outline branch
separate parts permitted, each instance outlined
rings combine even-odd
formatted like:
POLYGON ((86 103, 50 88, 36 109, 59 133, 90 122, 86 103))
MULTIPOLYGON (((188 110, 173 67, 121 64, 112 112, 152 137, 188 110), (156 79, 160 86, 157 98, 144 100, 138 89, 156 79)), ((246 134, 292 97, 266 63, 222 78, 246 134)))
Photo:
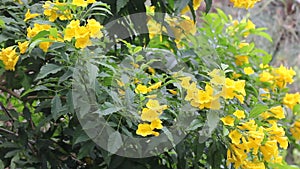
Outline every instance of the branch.
POLYGON ((18 136, 18 134, 6 129, 0 127, 0 131, 13 135, 18 136))
POLYGON ((13 96, 19 99, 21 99, 20 95, 16 93, 9 89, 5 88, 5 87, 0 85, 0 90, 4 91, 4 92, 8 93, 13 96))
POLYGON ((0 107, 13 122, 14 122, 14 118, 13 117, 10 113, 2 103, 1 101, 0 103, 0 107))

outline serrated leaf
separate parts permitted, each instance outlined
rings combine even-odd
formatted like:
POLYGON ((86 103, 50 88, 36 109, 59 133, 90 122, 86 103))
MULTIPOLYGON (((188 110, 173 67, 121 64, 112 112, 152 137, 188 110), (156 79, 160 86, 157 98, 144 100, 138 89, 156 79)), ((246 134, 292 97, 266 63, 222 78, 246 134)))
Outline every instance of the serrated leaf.
POLYGON ((39 80, 42 79, 51 74, 54 74, 62 70, 63 68, 63 67, 53 64, 47 64, 43 66, 40 71, 35 80, 39 80))
POLYGON ((130 1, 128 0, 117 0, 116 7, 117 5, 117 14, 124 6, 125 8, 126 4, 130 1))
POLYGON ((62 111, 62 105, 60 97, 57 95, 55 95, 51 102, 51 113, 54 120, 58 120, 57 119, 59 115, 60 111, 62 111))
POLYGON ((249 118, 255 118, 257 117, 262 113, 267 110, 268 110, 268 106, 260 104, 258 104, 254 106, 252 110, 251 110, 249 114, 249 118))
POLYGON ((112 153, 113 154, 117 152, 120 147, 121 147, 123 143, 121 135, 118 131, 116 131, 111 134, 110 135, 108 141, 108 151, 112 153))

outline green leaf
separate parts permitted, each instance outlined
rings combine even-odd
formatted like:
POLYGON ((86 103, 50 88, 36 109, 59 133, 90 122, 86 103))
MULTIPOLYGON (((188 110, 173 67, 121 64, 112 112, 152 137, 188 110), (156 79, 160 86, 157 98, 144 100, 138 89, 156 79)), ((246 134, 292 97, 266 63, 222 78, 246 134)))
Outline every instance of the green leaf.
POLYGON ((84 142, 91 139, 88 135, 83 132, 82 132, 80 136, 76 138, 76 139, 73 145, 74 145, 78 143, 84 142))
POLYGON ((14 156, 22 150, 18 149, 17 150, 13 150, 6 153, 4 157, 5 158, 9 158, 14 156))
POLYGON ((268 110, 268 106, 260 104, 256 104, 258 105, 255 105, 251 111, 250 110, 249 118, 255 118, 261 114, 263 112, 267 110, 268 110))
POLYGON ((58 33, 57 28, 50 28, 49 31, 50 35, 54 37, 54 38, 58 38, 58 33))
POLYGON ((41 69, 41 70, 37 76, 38 77, 34 80, 38 80, 42 79, 51 74, 54 74, 62 70, 63 68, 63 67, 53 64, 48 64, 44 65, 41 69))
POLYGON ((295 113, 299 115, 300 115, 300 104, 296 104, 293 108, 293 113, 295 113))
POLYGON ((0 27, 3 28, 5 27, 5 23, 0 17, 0 27))
POLYGON ((43 38, 47 35, 49 35, 50 32, 45 30, 41 31, 36 35, 32 38, 31 39, 32 42, 38 39, 43 38))
POLYGON ((54 120, 57 120, 58 116, 59 118, 59 113, 62 109, 62 105, 60 97, 57 95, 55 95, 51 102, 51 113, 54 120))
POLYGON ((0 168, 4 169, 5 167, 3 162, 0 158, 0 168))
POLYGON ((266 38, 268 41, 273 42, 272 37, 268 34, 266 32, 254 31, 250 33, 266 38))
POLYGON ((112 153, 113 154, 117 152, 120 147, 121 147, 123 143, 121 135, 118 131, 116 131, 111 134, 110 135, 108 141, 108 151, 112 153))
POLYGON ((209 111, 207 117, 207 122, 209 129, 209 133, 211 133, 217 126, 220 120, 218 113, 215 111, 209 111))
POLYGON ((128 0, 117 0, 116 4, 117 10, 117 14, 124 6, 125 8, 126 4, 130 1, 128 0))
POLYGON ((212 0, 205 0, 206 7, 205 11, 207 14, 210 10, 212 5, 212 0))
POLYGON ((40 38, 36 40, 31 43, 30 44, 28 48, 29 52, 29 53, 38 45, 43 42, 55 42, 55 41, 48 38, 40 38))

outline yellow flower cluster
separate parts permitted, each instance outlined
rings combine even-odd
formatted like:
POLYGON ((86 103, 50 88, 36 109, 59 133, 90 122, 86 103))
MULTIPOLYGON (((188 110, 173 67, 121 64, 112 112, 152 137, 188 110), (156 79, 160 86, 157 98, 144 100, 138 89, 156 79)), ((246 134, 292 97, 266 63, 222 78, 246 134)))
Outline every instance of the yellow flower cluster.
POLYGON ((211 85, 207 84, 206 83, 205 90, 198 89, 195 82, 190 83, 191 77, 182 77, 184 78, 180 78, 182 87, 187 90, 187 96, 186 94, 185 100, 190 102, 193 107, 199 107, 197 108, 202 109, 206 108, 215 110, 220 109, 219 97, 218 95, 214 95, 214 91, 211 85))
POLYGON ((72 3, 74 5, 81 7, 85 7, 89 4, 94 3, 97 1, 95 0, 73 0, 72 3))
MULTIPOLYGON (((202 0, 193 0, 193 10, 195 11, 200 7, 202 0)), ((190 9, 188 5, 182 9, 181 14, 183 14, 187 13, 190 9)))
POLYGON ((162 122, 159 118, 159 117, 163 112, 163 111, 167 109, 167 105, 160 105, 158 101, 156 100, 149 99, 149 100, 146 105, 146 108, 143 108, 141 115, 141 120, 144 121, 146 121, 143 123, 138 125, 138 129, 136 130, 136 134, 140 135, 145 137, 146 136, 150 135, 159 136, 159 132, 153 131, 156 129, 162 129, 163 127, 162 122), (145 123, 150 121, 150 125, 149 123, 145 123))
MULTIPOLYGON (((256 27, 256 25, 249 19, 243 19, 240 23, 238 20, 234 20, 232 21, 232 25, 227 28, 227 33, 228 31, 229 35, 235 35, 238 31, 240 28, 240 24, 245 24, 245 27, 243 29, 243 34, 241 34, 245 37, 248 37, 250 33, 250 31, 255 29, 256 27)), ((242 47, 241 45, 240 47, 242 47)))
POLYGON ((279 87, 280 88, 282 88, 286 87, 287 84, 291 84, 294 82, 293 78, 296 74, 296 72, 291 68, 287 68, 282 65, 278 68, 273 68, 269 67, 269 69, 262 71, 263 72, 259 74, 259 78, 261 82, 267 82, 271 84, 273 84, 279 87))
MULTIPOLYGON (((51 25, 45 24, 41 24, 35 23, 33 28, 29 27, 27 29, 27 36, 28 38, 32 38, 38 34, 39 32, 44 31, 49 31, 51 27, 51 25)), ((51 46, 52 42, 41 42, 39 45, 40 48, 45 52, 47 52, 49 47, 51 46)), ((48 37, 50 40, 62 42, 63 41, 62 38, 58 37, 56 38, 50 35, 48 37)))
POLYGON ((146 94, 152 91, 152 90, 156 90, 157 89, 160 87, 161 87, 162 82, 158 82, 154 84, 149 86, 148 88, 147 86, 140 84, 138 84, 135 90, 136 93, 141 94, 146 94))
MULTIPOLYGON (((10 46, 10 47, 5 48, 1 50, 0 55, 0 59, 3 63, 5 67, 6 70, 14 71, 15 70, 15 66, 18 61, 19 57, 19 55, 16 51, 16 48, 14 46, 10 46)), ((24 54, 26 51, 29 44, 28 40, 23 42, 18 42, 19 53, 22 54, 24 54)))
POLYGON ((48 16, 49 17, 49 21, 54 22, 58 17, 61 20, 70 20, 74 17, 73 16, 70 9, 67 9, 61 10, 62 8, 66 8, 67 4, 68 3, 62 3, 58 1, 55 1, 54 3, 50 1, 46 1, 44 5, 43 4, 44 11, 44 15, 48 16))
MULTIPOLYGON (((196 26, 192 19, 189 17, 185 15, 181 15, 181 19, 175 18, 171 18, 170 16, 166 16, 166 17, 165 21, 168 23, 172 31, 172 33, 168 32, 172 35, 174 35, 175 41, 177 44, 178 46, 179 44, 181 39, 183 39, 186 35, 191 34, 195 34, 196 32, 196 26)), ((167 32, 167 29, 161 24, 157 22, 150 16, 149 17, 149 18, 147 22, 148 29, 149 31, 149 35, 150 39, 158 35, 161 37, 163 37, 160 35, 164 32, 167 32)), ((151 15, 153 12, 154 14, 154 7, 151 7, 147 9, 148 14, 151 15)))
POLYGON ((266 168, 265 162, 280 163, 282 162, 282 157, 279 152, 279 147, 285 149, 287 148, 288 144, 288 140, 286 136, 283 128, 278 126, 276 118, 279 119, 284 118, 283 110, 282 108, 274 107, 269 110, 270 116, 275 117, 275 120, 267 120, 267 125, 260 126, 252 119, 246 121, 244 120, 246 116, 243 110, 236 110, 233 114, 233 116, 229 115, 220 119, 224 125, 232 127, 228 136, 231 141, 231 143, 228 148, 227 153, 227 164, 233 163, 235 168, 257 168, 262 169, 266 168))
POLYGON ((261 0, 230 0, 233 4, 234 2, 234 7, 240 8, 244 8, 249 9, 247 8, 252 8, 254 7, 254 3, 255 4, 261 0))
POLYGON ((5 69, 7 70, 11 70, 13 71, 15 70, 15 66, 19 58, 19 56, 16 52, 15 48, 12 46, 5 48, 1 50, 0 55, 0 59, 3 63, 5 65, 5 69))
POLYGON ((300 95, 298 92, 293 94, 286 93, 285 97, 283 99, 283 104, 284 104, 292 110, 293 110, 293 109, 295 105, 300 103, 300 95))
POLYGON ((76 49, 77 48, 84 48, 91 45, 92 44, 90 38, 97 38, 99 39, 103 37, 101 30, 103 27, 101 24, 94 19, 88 19, 87 22, 88 23, 84 26, 80 26, 80 21, 78 20, 72 20, 67 26, 65 30, 64 40, 69 41, 71 41, 74 37, 76 41, 75 44, 76 49))
POLYGON ((34 13, 30 13, 30 9, 28 9, 25 15, 25 17, 24 22, 28 22, 27 21, 36 17, 40 15, 41 14, 34 13))
POLYGON ((221 106, 219 100, 221 96, 225 99, 232 99, 236 98, 237 99, 242 103, 244 102, 244 97, 246 96, 245 87, 245 81, 243 80, 238 80, 236 81, 229 78, 225 78, 225 76, 226 75, 222 74, 222 71, 218 69, 214 69, 213 71, 208 74, 211 78, 210 83, 206 83, 205 90, 199 89, 197 87, 195 82, 190 83, 191 79, 191 77, 185 77, 179 78, 181 81, 181 86, 185 89, 187 90, 187 94, 185 98, 185 100, 190 102, 193 107, 199 107, 197 108, 202 109, 206 108, 216 110, 220 109, 221 106), (221 90, 220 91, 214 90, 213 86, 216 86, 216 88, 221 88, 221 90))
MULTIPOLYGON (((244 64, 248 64, 249 62, 248 56, 242 55, 237 55, 236 57, 235 55, 235 60, 236 58, 235 62, 237 66, 240 66, 244 64)), ((241 43, 237 46, 240 48, 242 48, 246 46, 249 46, 249 43, 243 43, 245 42, 241 43)))
POLYGON ((290 129, 290 131, 292 135, 296 140, 300 140, 300 119, 299 119, 295 121, 290 129))

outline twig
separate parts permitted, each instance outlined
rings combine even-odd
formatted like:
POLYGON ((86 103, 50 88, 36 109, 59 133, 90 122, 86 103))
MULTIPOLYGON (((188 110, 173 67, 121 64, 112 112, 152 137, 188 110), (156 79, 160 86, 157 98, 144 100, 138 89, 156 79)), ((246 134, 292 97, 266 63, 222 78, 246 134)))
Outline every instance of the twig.
POLYGON ((16 93, 9 89, 5 88, 5 87, 0 85, 0 90, 1 90, 8 93, 13 96, 19 99, 21 99, 20 95, 16 93))
POLYGON ((18 136, 18 134, 6 129, 0 127, 0 131, 13 135, 18 136))
POLYGON ((3 104, 0 102, 0 105, 1 109, 5 110, 4 111, 10 119, 14 122, 15 120, 13 117, 3 104))

